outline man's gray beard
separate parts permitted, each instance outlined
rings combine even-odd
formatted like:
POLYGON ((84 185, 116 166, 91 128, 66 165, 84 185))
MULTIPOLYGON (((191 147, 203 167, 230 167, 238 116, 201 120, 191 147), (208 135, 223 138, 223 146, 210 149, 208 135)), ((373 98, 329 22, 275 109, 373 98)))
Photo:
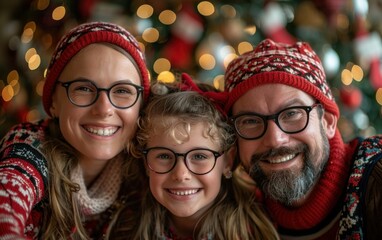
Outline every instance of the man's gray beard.
POLYGON ((322 149, 323 155, 319 166, 315 167, 312 160, 315 156, 311 154, 306 144, 302 146, 305 163, 301 173, 299 174, 291 170, 285 170, 273 172, 270 176, 266 176, 265 174, 259 166, 259 161, 256 159, 252 159, 252 166, 248 174, 255 180, 267 197, 275 200, 287 206, 291 205, 296 201, 305 196, 320 176, 328 161, 329 155, 329 143, 327 138, 322 129, 321 128, 321 133, 323 141, 322 149))

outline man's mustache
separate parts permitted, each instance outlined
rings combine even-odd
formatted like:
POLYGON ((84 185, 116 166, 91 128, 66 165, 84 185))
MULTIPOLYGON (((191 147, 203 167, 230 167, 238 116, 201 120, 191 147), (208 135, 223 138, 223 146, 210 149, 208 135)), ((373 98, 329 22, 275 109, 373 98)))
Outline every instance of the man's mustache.
POLYGON ((304 152, 307 148, 308 147, 304 144, 300 144, 292 148, 290 147, 284 147, 274 148, 264 152, 256 154, 253 154, 251 158, 251 165, 252 165, 259 161, 266 160, 270 158, 272 158, 283 155, 294 154, 302 152, 304 152))

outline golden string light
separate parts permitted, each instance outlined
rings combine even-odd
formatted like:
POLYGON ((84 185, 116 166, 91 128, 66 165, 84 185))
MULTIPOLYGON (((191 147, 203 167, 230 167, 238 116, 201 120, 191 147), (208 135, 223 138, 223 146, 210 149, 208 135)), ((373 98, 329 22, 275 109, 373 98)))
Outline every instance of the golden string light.
POLYGON ((197 5, 197 9, 200 14, 204 16, 208 16, 212 15, 215 11, 215 7, 214 6, 211 2, 207 1, 203 1, 201 2, 197 5))
POLYGON ((136 15, 141 18, 144 19, 150 18, 153 15, 154 9, 151 5, 147 4, 142 4, 144 5, 139 6, 136 12, 136 15))
POLYGON ((176 13, 173 11, 169 10, 165 10, 163 11, 159 14, 159 18, 158 16, 160 22, 165 25, 169 25, 173 24, 176 20, 176 13))
POLYGON ((52 19, 58 21, 64 18, 66 14, 66 10, 64 6, 59 6, 55 8, 52 13, 52 19))

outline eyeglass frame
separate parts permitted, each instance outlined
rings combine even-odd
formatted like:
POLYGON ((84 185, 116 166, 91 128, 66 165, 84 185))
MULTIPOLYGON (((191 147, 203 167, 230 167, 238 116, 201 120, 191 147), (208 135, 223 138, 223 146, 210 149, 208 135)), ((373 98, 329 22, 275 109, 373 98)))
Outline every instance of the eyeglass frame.
POLYGON ((140 94, 142 94, 144 87, 128 82, 119 82, 114 84, 108 88, 99 88, 93 81, 84 79, 76 79, 78 80, 73 80, 68 82, 64 82, 57 80, 57 82, 61 84, 60 85, 66 89, 66 93, 67 97, 72 104, 78 107, 87 107, 93 105, 98 99, 101 91, 105 91, 109 100, 109 101, 115 108, 120 109, 126 109, 131 107, 135 105, 139 98, 140 94), (69 89, 70 85, 77 82, 87 82, 94 86, 97 91, 96 96, 92 102, 88 104, 84 105, 80 105, 76 103, 70 98, 69 89), (126 107, 120 107, 114 104, 112 100, 111 101, 110 93, 111 89, 120 84, 124 84, 132 86, 137 90, 136 98, 132 103, 132 104, 126 107))
POLYGON ((263 137, 266 132, 268 128, 268 120, 271 120, 275 122, 279 129, 285 133, 289 134, 293 134, 301 132, 305 130, 309 123, 309 115, 310 113, 315 107, 322 106, 319 102, 317 102, 310 106, 294 106, 288 107, 279 111, 275 114, 269 115, 265 115, 254 113, 247 112, 239 114, 235 116, 230 117, 229 120, 234 126, 236 133, 242 138, 248 140, 255 140, 260 138, 263 137), (294 108, 306 110, 305 111, 307 115, 307 118, 305 126, 301 129, 297 131, 285 131, 285 130, 281 128, 279 121, 279 114, 283 112, 290 109, 296 109, 294 108), (264 124, 264 129, 262 133, 257 137, 251 138, 253 137, 246 137, 241 134, 238 130, 236 123, 237 119, 242 116, 247 116, 254 116, 258 117, 262 119, 264 124))
POLYGON ((152 148, 147 148, 142 150, 143 155, 144 153, 146 165, 150 168, 149 169, 158 174, 166 174, 172 171, 175 167, 177 163, 180 156, 183 157, 183 160, 186 167, 190 172, 196 175, 205 175, 209 173, 215 168, 217 160, 220 157, 224 154, 224 151, 220 152, 212 150, 213 149, 203 148, 195 148, 188 151, 184 153, 180 153, 176 152, 169 148, 163 147, 150 147, 152 148), (213 153, 214 159, 214 163, 211 169, 208 171, 204 173, 197 173, 191 170, 187 164, 187 154, 188 154, 193 151, 197 151, 195 150, 205 150, 209 151, 213 153), (159 172, 155 170, 148 164, 148 160, 147 156, 150 150, 154 150, 152 149, 159 149, 168 150, 173 153, 176 159, 174 162, 173 166, 167 171, 163 172, 159 172))

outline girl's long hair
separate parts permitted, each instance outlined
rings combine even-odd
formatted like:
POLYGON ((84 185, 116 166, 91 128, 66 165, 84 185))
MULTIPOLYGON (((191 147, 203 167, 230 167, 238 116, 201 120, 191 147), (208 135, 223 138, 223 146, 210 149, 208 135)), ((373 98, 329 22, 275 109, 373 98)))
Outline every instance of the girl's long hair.
MULTIPOLYGON (((261 204, 257 202, 252 192, 244 187, 238 180, 238 176, 234 175, 233 179, 222 179, 222 184, 221 189, 213 205, 204 215, 195 227, 193 239, 207 239, 207 236, 212 236, 212 239, 220 240, 233 239, 249 240, 258 239, 279 239, 277 232, 264 210, 261 204)), ((142 212, 142 216, 139 220, 140 223, 134 235, 126 235, 120 234, 116 239, 164 239, 164 235, 168 230, 168 216, 169 212, 155 200, 147 186, 141 208, 142 212)))
MULTIPOLYGON (((195 92, 182 92, 154 97, 146 108, 143 116, 140 120, 137 136, 138 147, 132 149, 132 153, 141 160, 134 163, 142 170, 141 175, 146 175, 142 151, 151 135, 158 133, 167 133, 176 140, 181 141, 187 140, 191 130, 191 125, 202 122, 206 127, 205 134, 220 143, 222 150, 228 150, 235 144, 235 135, 232 128, 218 111, 210 100, 195 92), (186 133, 179 140, 179 132, 186 133)), ((261 206, 254 197, 254 193, 249 190, 239 181, 238 177, 235 173, 232 179, 227 179, 222 176, 221 189, 213 205, 201 218, 194 230, 193 239, 205 239, 209 235, 214 239, 248 239, 278 239, 277 233, 261 206)), ((142 202, 133 208, 139 211, 134 217, 131 208, 127 207, 120 213, 114 233, 113 239, 165 239, 164 235, 168 230, 168 211, 155 200, 149 189, 148 177, 144 177, 143 198, 142 202), (133 228, 123 223, 136 221, 133 228)))

